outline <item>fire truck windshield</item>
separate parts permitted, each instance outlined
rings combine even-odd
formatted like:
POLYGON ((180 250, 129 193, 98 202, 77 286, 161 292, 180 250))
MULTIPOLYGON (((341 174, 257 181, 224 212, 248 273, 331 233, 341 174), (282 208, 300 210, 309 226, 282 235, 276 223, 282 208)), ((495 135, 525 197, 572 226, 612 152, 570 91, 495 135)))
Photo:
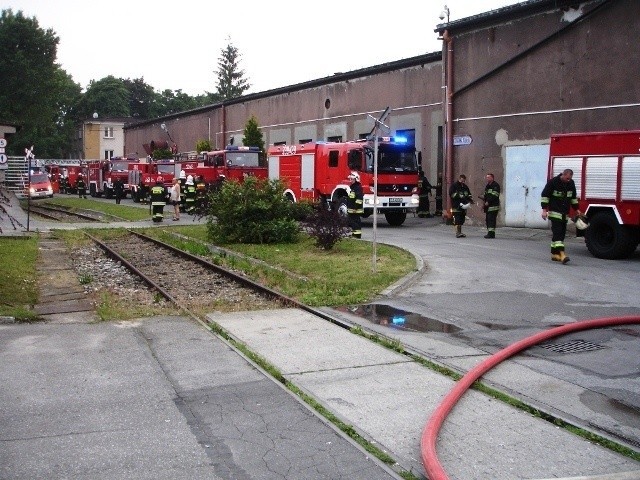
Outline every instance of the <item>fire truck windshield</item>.
MULTIPOLYGON (((418 167, 414 148, 412 146, 381 144, 378 148, 378 172, 397 172, 414 173, 418 171, 418 167)), ((373 172, 374 148, 366 148, 366 157, 367 171, 373 172)))
POLYGON ((232 166, 259 167, 259 152, 239 151, 241 152, 226 152, 227 165, 232 166))
POLYGON ((112 166, 111 170, 114 171, 128 171, 128 162, 124 161, 114 161, 113 163, 112 161, 112 166))
POLYGON ((175 169, 175 164, 157 164, 157 169, 159 173, 174 173, 175 169))

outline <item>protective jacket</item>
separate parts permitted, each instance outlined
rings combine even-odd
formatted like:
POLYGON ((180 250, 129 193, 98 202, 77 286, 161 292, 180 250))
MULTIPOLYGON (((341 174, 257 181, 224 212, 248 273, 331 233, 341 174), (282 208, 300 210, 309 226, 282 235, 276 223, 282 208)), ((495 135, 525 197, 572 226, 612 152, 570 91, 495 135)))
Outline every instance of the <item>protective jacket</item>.
POLYGON ((499 211, 500 207, 500 187, 498 183, 493 181, 485 186, 484 197, 484 201, 489 204, 485 208, 485 212, 499 211))
POLYGON ((152 206, 160 206, 160 205, 164 206, 166 203, 166 191, 164 186, 156 185, 151 188, 150 197, 151 195, 151 202, 152 206))
POLYGON ((548 210, 548 217, 552 220, 566 221, 571 208, 578 210, 578 201, 575 183, 572 179, 565 183, 561 179, 561 173, 548 181, 541 194, 541 207, 548 210))
POLYGON ((348 214, 364 215, 363 202, 363 192, 361 184, 359 182, 355 182, 350 186, 350 191, 348 196, 347 209, 348 214))
POLYGON ((462 204, 466 204, 472 202, 472 196, 469 188, 466 184, 459 181, 455 181, 451 186, 449 190, 449 195, 452 200, 452 209, 454 212, 461 211, 460 206, 462 204))

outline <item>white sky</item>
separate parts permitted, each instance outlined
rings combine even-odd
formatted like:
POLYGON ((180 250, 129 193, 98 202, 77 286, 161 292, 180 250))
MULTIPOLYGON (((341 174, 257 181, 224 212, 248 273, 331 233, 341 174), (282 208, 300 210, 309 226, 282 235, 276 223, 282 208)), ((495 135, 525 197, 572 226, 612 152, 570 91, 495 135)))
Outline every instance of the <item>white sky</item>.
POLYGON ((109 0, 105 2, 81 0, 0 0, 1 9, 21 10, 26 17, 36 17, 41 28, 53 30, 59 38, 57 62, 84 90, 90 82, 111 75, 121 78, 142 78, 157 91, 180 89, 191 96, 215 91, 217 61, 229 38, 241 55, 240 66, 252 87, 247 93, 254 93, 325 77, 338 72, 344 72, 441 50, 441 43, 433 29, 442 21, 438 18, 446 1, 452 21, 520 2, 513 0, 455 0, 411 2, 344 0, 323 0, 317 3, 288 0, 222 2, 197 0, 183 0, 176 2, 141 0, 109 0))

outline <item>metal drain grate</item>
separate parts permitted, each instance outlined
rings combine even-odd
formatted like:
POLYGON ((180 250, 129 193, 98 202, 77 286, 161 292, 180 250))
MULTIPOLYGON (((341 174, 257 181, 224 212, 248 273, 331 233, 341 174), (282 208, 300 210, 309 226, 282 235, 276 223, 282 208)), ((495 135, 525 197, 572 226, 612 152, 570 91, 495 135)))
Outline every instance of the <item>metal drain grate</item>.
POLYGON ((575 340, 559 344, 544 344, 538 345, 542 348, 553 351, 557 353, 579 353, 598 350, 606 348, 605 346, 582 340, 575 340))

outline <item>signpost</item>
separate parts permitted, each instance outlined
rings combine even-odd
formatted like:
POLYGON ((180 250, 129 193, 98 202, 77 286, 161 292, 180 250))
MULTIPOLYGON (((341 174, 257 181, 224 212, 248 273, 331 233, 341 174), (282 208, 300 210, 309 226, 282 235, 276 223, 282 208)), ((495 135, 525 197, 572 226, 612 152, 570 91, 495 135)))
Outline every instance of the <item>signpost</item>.
POLYGON ((31 174, 32 161, 34 157, 33 151, 34 147, 33 144, 30 149, 25 147, 25 162, 27 163, 28 177, 28 182, 26 190, 27 198, 27 232, 31 231, 30 230, 30 212, 31 196, 30 192, 31 174))
POLYGON ((5 149, 7 145, 7 142, 5 138, 0 138, 0 169, 7 169, 8 167, 8 158, 6 154, 5 153, 5 149))

